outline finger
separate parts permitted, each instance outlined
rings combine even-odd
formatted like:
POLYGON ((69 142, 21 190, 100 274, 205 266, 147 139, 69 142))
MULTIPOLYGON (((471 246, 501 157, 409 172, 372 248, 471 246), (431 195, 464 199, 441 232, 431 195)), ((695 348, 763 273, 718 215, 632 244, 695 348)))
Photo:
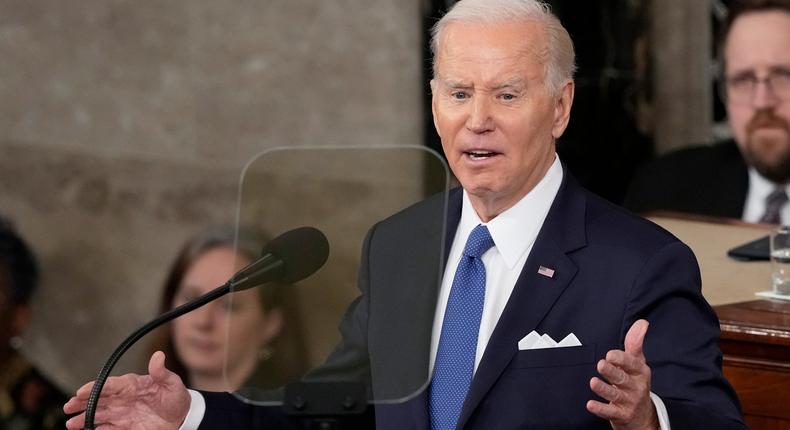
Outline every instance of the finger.
POLYGON ((85 414, 83 413, 74 417, 73 417, 66 421, 66 426, 68 430, 81 430, 84 428, 85 420, 85 414))
MULTIPOLYGON (((117 377, 110 377, 106 379, 101 391, 101 397, 103 397, 117 393, 128 386, 131 378, 130 374, 117 377)), ((78 389, 76 393, 76 397, 81 400, 86 400, 89 398, 96 381, 92 381, 87 383, 78 389)))
POLYGON ((128 427, 126 418, 128 415, 128 408, 103 408, 96 411, 94 418, 94 422, 97 430, 101 428, 105 428, 128 427))
POLYGON ((644 356, 639 357, 631 355, 631 354, 621 350, 610 350, 606 355, 605 360, 609 363, 632 375, 639 375, 645 371, 646 364, 644 360, 644 356))
POLYGON ((605 360, 600 360, 596 367, 599 374, 605 378, 608 383, 620 387, 626 386, 629 380, 629 374, 622 369, 605 360))
MULTIPOLYGON (((94 413, 93 423, 96 430, 103 429, 108 429, 120 427, 125 427, 125 421, 127 417, 129 409, 123 405, 111 404, 108 405, 101 401, 94 413)), ((81 413, 67 421, 67 428, 70 429, 74 428, 79 429, 83 429, 86 424, 85 413, 81 413)))
POLYGON ((154 382, 162 384, 169 387, 177 386, 182 388, 183 382, 179 376, 165 367, 165 354, 160 351, 156 351, 152 356, 149 362, 149 374, 154 382))
POLYGON ((633 356, 639 357, 643 357, 643 343, 649 324, 647 320, 641 319, 635 322, 628 331, 625 338, 625 351, 633 356))
POLYGON ((594 393, 606 400, 612 403, 617 403, 621 400, 622 392, 612 385, 606 383, 599 378, 593 377, 590 381, 590 387, 594 393))
POLYGON ((76 397, 72 397, 63 405, 63 410, 65 414, 72 414, 84 411, 87 405, 87 401, 79 399, 76 397))
MULTIPOLYGON (((133 384, 131 375, 125 375, 125 376, 109 378, 103 388, 96 406, 96 413, 106 406, 109 398, 129 386, 132 382, 133 384)), ((63 408, 64 414, 73 414, 82 412, 87 409, 88 402, 94 383, 91 382, 80 388, 76 396, 71 398, 64 404, 63 408)))
MULTIPOLYGON (((88 401, 86 400, 75 397, 72 397, 64 404, 63 409, 64 413, 69 415, 82 412, 86 410, 88 401)), ((101 398, 99 403, 97 405, 97 409, 105 406, 105 398, 101 398)))
MULTIPOLYGON (((172 377, 177 377, 177 375, 170 371, 165 366, 165 354, 161 351, 156 351, 151 357, 149 361, 148 371, 149 375, 155 383, 167 385, 171 385, 175 382, 172 377)), ((180 381, 179 377, 178 381, 180 381)))
MULTIPOLYGON (((112 395, 117 394, 119 390, 121 390, 123 385, 119 379, 123 377, 112 377, 107 379, 105 383, 101 388, 98 401, 102 401, 112 395)), ((88 385, 84 386, 77 392, 77 399, 86 403, 89 399, 95 384, 91 383, 88 385)))
POLYGON ((164 365, 165 359, 165 354, 161 351, 155 351, 152 355, 149 361, 148 368, 148 372, 151 377, 155 380, 160 380, 164 378, 166 369, 164 365))
POLYGON ((622 409, 610 403, 604 403, 594 400, 589 400, 586 405, 587 410, 593 414, 608 421, 624 421, 625 415, 622 409))
POLYGON ((90 381, 82 386, 78 389, 75 395, 78 398, 83 399, 87 399, 88 398, 93 387, 95 383, 95 381, 90 381))

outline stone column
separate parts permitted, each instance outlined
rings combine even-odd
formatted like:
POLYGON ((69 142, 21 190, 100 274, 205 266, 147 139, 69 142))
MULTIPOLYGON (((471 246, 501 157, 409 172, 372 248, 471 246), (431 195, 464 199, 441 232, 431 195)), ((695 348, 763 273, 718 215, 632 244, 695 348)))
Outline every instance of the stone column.
POLYGON ((651 31, 654 79, 654 136, 657 154, 661 154, 680 147, 711 141, 712 113, 711 42, 710 5, 708 1, 661 0, 652 2, 652 27, 651 31))

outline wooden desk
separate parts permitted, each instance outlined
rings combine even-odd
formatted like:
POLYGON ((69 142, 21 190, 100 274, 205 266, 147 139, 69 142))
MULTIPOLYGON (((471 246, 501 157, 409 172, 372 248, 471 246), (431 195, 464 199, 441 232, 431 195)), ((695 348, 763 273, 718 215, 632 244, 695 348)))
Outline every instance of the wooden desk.
POLYGON ((766 235, 770 230, 770 226, 741 223, 737 221, 716 220, 712 223, 701 220, 678 218, 672 215, 656 215, 649 218, 677 236, 693 250, 700 265, 703 295, 712 304, 720 320, 721 332, 720 346, 724 355, 723 371, 739 396, 747 425, 752 429, 790 430, 790 301, 757 300, 753 293, 770 289, 770 262, 740 262, 727 257, 726 252, 731 248, 766 235))
POLYGON ((737 261, 727 256, 727 251, 734 247, 767 235, 770 230, 769 226, 743 223, 735 220, 716 220, 719 222, 708 222, 700 220, 676 218, 672 216, 648 216, 648 218, 672 233, 689 246, 697 256, 702 278, 702 293, 711 305, 716 305, 754 300, 756 292, 770 290, 771 286, 770 275, 770 263, 766 261, 752 262, 737 261))
POLYGON ((746 302, 717 306, 715 310, 719 318, 722 331, 720 345, 724 355, 723 370, 725 375, 734 387, 740 399, 746 423, 752 430, 769 429, 790 429, 790 301, 755 300, 746 302))

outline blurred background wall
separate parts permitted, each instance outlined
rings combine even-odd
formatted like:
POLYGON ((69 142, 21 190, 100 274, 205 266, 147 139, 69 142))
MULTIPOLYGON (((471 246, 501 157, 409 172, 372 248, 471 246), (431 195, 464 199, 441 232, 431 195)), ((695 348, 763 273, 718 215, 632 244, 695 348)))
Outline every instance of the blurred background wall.
MULTIPOLYGON (((325 1, 301 0, 232 1, 194 0, 143 1, 137 0, 3 0, 0 6, 0 212, 11 218, 37 253, 43 270, 43 284, 34 301, 34 321, 25 338, 25 351, 59 384, 70 390, 94 376, 109 353, 125 335, 155 314, 166 270, 183 240, 206 225, 234 223, 239 177, 245 163, 264 148, 281 145, 419 144, 423 130, 421 104, 421 8, 419 0, 325 1)), ((120 364, 118 372, 140 368, 142 350, 138 348, 120 364)))

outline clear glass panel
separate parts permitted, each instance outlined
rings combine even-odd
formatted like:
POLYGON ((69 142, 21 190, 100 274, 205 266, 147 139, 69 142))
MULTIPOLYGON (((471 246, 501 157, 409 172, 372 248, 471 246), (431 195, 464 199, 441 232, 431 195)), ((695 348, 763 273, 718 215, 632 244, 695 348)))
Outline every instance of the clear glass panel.
MULTIPOLYGON (((261 248, 270 239, 294 228, 310 226, 321 230, 328 240, 330 252, 326 264, 313 275, 292 285, 273 283, 231 294, 225 374, 228 381, 245 380, 236 394, 244 400, 260 404, 278 405, 284 401, 285 386, 299 381, 350 382, 364 386, 368 403, 397 402, 421 391, 427 385, 428 364, 424 357, 404 355, 397 360, 398 371, 389 372, 370 371, 371 362, 384 353, 369 348, 394 348, 384 342, 366 342, 353 350, 358 359, 338 361, 336 356, 330 366, 323 364, 340 340, 339 327, 347 309, 360 294, 357 283, 361 249, 367 233, 375 223, 436 193, 446 203, 448 170, 443 160, 433 151, 420 146, 277 147, 263 152, 248 164, 241 178, 238 218, 238 246, 261 248)), ((425 251, 435 256, 435 273, 439 273, 443 248, 443 229, 436 240, 424 240, 425 251)), ((403 330, 413 330, 417 323, 406 322, 403 330)), ((445 226, 443 210, 436 214, 442 218, 436 225, 445 226)), ((377 284, 368 286, 375 293, 377 284)))

